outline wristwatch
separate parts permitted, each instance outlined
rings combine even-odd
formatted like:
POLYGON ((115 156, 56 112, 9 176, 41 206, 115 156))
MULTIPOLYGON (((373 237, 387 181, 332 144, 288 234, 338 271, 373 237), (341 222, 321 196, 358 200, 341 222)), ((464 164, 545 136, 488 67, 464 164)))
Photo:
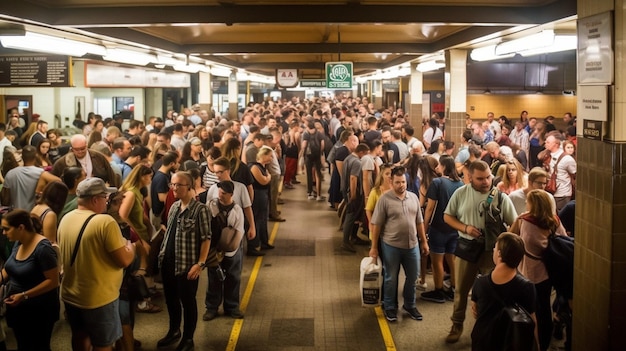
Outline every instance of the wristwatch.
POLYGON ((28 300, 29 298, 29 297, 26 293, 25 291, 23 292, 22 293, 24 300, 28 300))
POLYGON ((198 262, 197 264, 199 265, 202 270, 204 270, 206 267, 206 263, 204 262, 198 262))

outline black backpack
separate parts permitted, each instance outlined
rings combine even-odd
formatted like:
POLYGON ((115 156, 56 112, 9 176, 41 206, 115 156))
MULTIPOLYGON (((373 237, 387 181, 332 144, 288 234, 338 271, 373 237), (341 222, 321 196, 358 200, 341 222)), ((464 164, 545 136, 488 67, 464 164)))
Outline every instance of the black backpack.
POLYGON ((507 228, 502 218, 502 211, 503 193, 493 186, 484 204, 482 209, 485 222, 484 236, 485 238, 485 251, 493 251, 494 246, 497 239, 500 234, 507 231, 507 228), (497 204, 492 203, 494 199, 497 199, 497 204))
POLYGON ((548 246, 543 252, 541 258, 528 253, 525 256, 535 260, 542 260, 546 268, 550 280, 558 295, 562 296, 568 299, 573 299, 573 281, 574 259, 574 239, 568 236, 556 235, 553 231, 548 238, 548 246))
POLYGON ((309 156, 317 157, 321 156, 321 143, 322 135, 316 130, 313 134, 309 134, 310 137, 309 137, 307 145, 306 155, 311 155, 309 156))

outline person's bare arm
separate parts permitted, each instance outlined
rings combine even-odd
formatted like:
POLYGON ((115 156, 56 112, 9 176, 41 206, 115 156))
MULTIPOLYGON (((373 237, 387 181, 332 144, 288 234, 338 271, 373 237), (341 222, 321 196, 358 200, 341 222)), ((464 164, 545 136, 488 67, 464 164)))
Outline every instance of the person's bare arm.
POLYGON ((135 257, 135 245, 130 242, 130 240, 127 240, 126 245, 116 250, 115 250, 110 253, 112 259, 120 268, 124 268, 131 264, 135 257))

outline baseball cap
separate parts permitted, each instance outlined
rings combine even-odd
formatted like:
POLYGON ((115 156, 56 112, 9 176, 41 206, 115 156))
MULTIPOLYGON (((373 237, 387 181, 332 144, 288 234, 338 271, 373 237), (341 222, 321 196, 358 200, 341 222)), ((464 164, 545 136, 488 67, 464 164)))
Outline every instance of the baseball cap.
POLYGON ((234 184, 232 181, 226 180, 227 181, 222 181, 218 183, 217 184, 218 188, 221 188, 224 192, 228 193, 233 194, 234 190, 234 184))
POLYGON ((85 197, 94 196, 100 194, 109 193, 113 193, 117 191, 117 188, 113 187, 107 187, 104 181, 99 178, 94 177, 85 179, 78 184, 77 188, 76 193, 78 197, 85 197))
POLYGON ((201 145, 202 143, 201 139, 200 139, 197 137, 191 137, 193 138, 189 139, 189 143, 192 145, 201 145))

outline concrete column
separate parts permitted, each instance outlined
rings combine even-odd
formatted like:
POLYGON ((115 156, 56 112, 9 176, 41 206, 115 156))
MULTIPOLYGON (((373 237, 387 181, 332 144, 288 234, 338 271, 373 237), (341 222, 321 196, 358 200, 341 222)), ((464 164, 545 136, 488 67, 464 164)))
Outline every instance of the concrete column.
POLYGON ((449 50, 445 52, 445 58, 446 64, 444 77, 445 95, 445 108, 446 124, 445 139, 454 141, 457 146, 461 144, 461 135, 465 128, 466 101, 467 91, 467 77, 466 73, 467 61, 467 50, 449 50))
POLYGON ((604 140, 592 140, 581 137, 584 116, 579 113, 577 127, 578 140, 577 157, 576 227, 573 310, 573 350, 623 350, 623 332, 626 328, 626 218, 626 125, 626 83, 625 48, 626 0, 578 0, 578 18, 582 19, 613 10, 614 62, 614 83, 609 88, 608 120, 604 124, 604 140))
POLYGON ((228 118, 231 120, 238 119, 238 83, 236 75, 236 70, 233 70, 229 76, 228 85, 228 93, 229 111, 228 118))
POLYGON ((422 100, 423 90, 423 73, 417 70, 414 65, 411 65, 411 71, 409 89, 409 111, 407 111, 409 118, 408 122, 414 127, 415 131, 414 136, 421 140, 422 123, 423 99, 422 100))
POLYGON ((198 102, 204 110, 210 111, 213 105, 213 101, 212 100, 213 96, 212 83, 212 78, 211 73, 199 72, 199 85, 198 102))

